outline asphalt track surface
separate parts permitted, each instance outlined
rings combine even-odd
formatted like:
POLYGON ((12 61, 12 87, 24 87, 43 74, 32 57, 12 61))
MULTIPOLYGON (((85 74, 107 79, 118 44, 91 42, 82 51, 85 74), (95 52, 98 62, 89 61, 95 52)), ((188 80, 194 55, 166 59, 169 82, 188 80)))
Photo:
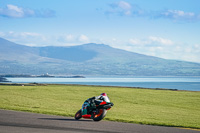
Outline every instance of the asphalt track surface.
POLYGON ((146 125, 135 124, 116 122, 103 121, 97 122, 87 119, 74 120, 74 118, 70 117, 55 116, 31 113, 14 111, 0 110, 0 133, 200 133, 199 131, 183 129, 171 127, 154 126, 146 125))

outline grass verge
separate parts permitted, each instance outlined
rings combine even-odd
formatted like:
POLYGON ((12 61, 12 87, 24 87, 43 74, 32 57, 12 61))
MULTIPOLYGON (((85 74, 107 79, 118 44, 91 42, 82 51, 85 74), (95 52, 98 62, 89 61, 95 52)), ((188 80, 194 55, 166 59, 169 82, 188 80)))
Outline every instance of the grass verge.
POLYGON ((58 115, 67 116, 73 116, 78 111, 85 100, 90 97, 99 95, 103 92, 107 93, 113 103, 115 104, 113 108, 109 111, 104 119, 114 121, 144 124, 153 125, 168 126, 189 128, 200 129, 200 92, 180 91, 160 90, 144 89, 130 88, 114 87, 92 86, 70 85, 40 85, 26 86, 0 85, 0 109, 4 109, 13 110, 33 112, 38 113, 58 115))

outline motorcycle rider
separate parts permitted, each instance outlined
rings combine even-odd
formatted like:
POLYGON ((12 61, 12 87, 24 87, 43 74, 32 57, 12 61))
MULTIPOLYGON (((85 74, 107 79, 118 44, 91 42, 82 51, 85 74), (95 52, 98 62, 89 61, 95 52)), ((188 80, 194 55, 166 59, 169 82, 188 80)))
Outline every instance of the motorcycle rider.
POLYGON ((95 108, 96 110, 96 105, 102 102, 103 101, 110 102, 110 101, 106 93, 101 93, 99 96, 95 97, 88 98, 85 102, 88 102, 90 106, 89 108, 89 105, 87 109, 88 111, 89 112, 90 112, 94 110, 95 108))

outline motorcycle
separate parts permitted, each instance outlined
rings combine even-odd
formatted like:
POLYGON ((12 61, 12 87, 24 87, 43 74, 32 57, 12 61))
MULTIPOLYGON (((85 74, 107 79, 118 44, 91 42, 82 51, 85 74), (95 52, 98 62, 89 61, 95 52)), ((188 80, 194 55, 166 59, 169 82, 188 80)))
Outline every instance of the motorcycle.
POLYGON ((114 104, 111 102, 110 101, 108 97, 106 97, 108 98, 103 101, 95 101, 95 104, 96 108, 92 108, 90 104, 89 104, 86 100, 82 106, 83 107, 79 110, 77 112, 75 115, 75 119, 78 120, 82 118, 89 119, 93 119, 94 121, 98 121, 102 120, 106 115, 108 109, 109 111, 114 104))

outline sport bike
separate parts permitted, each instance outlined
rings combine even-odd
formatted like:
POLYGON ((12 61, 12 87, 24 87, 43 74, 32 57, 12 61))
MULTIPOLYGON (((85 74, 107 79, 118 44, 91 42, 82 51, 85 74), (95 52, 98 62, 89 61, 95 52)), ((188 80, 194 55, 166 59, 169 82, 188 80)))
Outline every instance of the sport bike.
POLYGON ((108 109, 109 111, 114 104, 111 102, 110 101, 108 97, 105 101, 99 100, 101 101, 94 101, 95 103, 95 107, 96 108, 92 107, 91 106, 88 102, 84 102, 84 104, 83 104, 81 109, 77 111, 77 113, 75 115, 75 119, 78 120, 81 118, 89 119, 93 119, 94 121, 98 121, 102 120, 105 116, 107 112, 108 109))

